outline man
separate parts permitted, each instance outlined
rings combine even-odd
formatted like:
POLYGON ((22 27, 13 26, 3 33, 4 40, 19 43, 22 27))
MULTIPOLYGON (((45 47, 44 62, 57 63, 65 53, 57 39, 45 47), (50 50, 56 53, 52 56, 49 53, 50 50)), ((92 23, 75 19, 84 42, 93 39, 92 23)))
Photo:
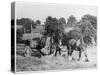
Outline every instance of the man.
POLYGON ((60 56, 61 54, 61 50, 59 46, 60 45, 56 45, 56 49, 55 56, 57 56, 57 53, 58 51, 60 56))
POLYGON ((31 53, 30 42, 31 41, 27 40, 25 42, 25 51, 24 56, 26 57, 30 57, 31 55, 31 53))

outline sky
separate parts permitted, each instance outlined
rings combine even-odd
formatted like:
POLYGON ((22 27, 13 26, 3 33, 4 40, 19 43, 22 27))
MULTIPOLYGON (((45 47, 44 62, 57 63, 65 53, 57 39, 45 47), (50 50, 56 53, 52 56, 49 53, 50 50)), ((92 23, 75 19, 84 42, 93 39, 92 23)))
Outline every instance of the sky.
POLYGON ((93 6, 87 6, 77 5, 63 4, 52 4, 40 3, 26 2, 17 2, 15 8, 16 6, 16 15, 17 19, 24 18, 29 18, 35 21, 39 19, 41 22, 42 23, 44 23, 46 18, 49 16, 55 17, 59 19, 59 18, 64 17, 66 20, 67 22, 68 17, 71 15, 75 16, 77 19, 78 20, 80 20, 83 15, 89 14, 95 16, 97 16, 97 11, 98 13, 97 7, 93 6))

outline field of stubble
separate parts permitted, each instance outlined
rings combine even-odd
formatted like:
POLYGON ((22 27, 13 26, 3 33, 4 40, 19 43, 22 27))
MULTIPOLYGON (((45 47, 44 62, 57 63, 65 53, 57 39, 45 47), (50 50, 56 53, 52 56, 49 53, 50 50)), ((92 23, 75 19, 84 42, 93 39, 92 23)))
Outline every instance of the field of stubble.
MULTIPOLYGON (((68 57, 66 56, 58 56, 60 55, 56 56, 56 57, 52 55, 44 56, 40 58, 34 56, 30 57, 24 57, 19 54, 16 55, 16 68, 17 72, 26 71, 37 71, 52 70, 63 70, 67 69, 65 70, 70 69, 83 69, 87 68, 85 69, 90 68, 90 69, 92 68, 96 68, 97 64, 97 53, 96 55, 97 50, 96 46, 92 47, 88 47, 88 54, 89 62, 84 62, 84 57, 82 54, 82 60, 80 61, 68 61, 68 57)), ((21 52, 25 50, 21 47, 17 47, 17 52, 21 53, 21 52)), ((77 58, 78 53, 76 52, 74 52, 73 55, 74 58, 77 58)))

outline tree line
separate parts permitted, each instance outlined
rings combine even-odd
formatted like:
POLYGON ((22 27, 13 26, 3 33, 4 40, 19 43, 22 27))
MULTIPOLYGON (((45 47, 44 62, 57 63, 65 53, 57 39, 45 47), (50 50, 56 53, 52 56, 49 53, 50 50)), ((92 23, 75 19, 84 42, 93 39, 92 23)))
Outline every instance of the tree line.
MULTIPOLYGON (((45 28, 44 27, 44 31, 43 35, 46 36, 53 36, 55 35, 58 39, 62 37, 62 36, 65 37, 65 36, 71 38, 78 39, 82 37, 84 41, 84 43, 88 45, 92 44, 92 40, 94 40, 96 43, 97 39, 97 18, 98 17, 94 16, 88 14, 86 15, 85 15, 78 21, 75 16, 72 15, 68 17, 70 18, 67 19, 67 22, 64 17, 62 17, 58 19, 56 17, 48 16, 45 20, 44 24, 43 24, 45 28), (66 33, 65 30, 66 29, 68 28, 73 28, 72 30, 66 33)), ((23 32, 24 34, 24 30, 23 28, 26 28, 26 32, 31 32, 31 27, 32 25, 33 29, 38 25, 41 25, 41 21, 39 20, 34 21, 34 20, 27 18, 20 18, 22 19, 17 19, 17 25, 22 25, 22 27, 23 25, 22 29, 18 29, 17 32, 18 39, 20 37, 22 37, 23 32)))

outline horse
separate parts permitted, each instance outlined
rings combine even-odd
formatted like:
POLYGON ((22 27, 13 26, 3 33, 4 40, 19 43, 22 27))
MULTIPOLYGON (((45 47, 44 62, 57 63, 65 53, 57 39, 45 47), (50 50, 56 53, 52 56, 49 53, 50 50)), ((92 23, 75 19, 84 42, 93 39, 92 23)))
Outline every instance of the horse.
POLYGON ((68 54, 69 57, 71 57, 74 50, 77 51, 79 51, 79 57, 78 62, 81 58, 82 53, 83 51, 86 59, 85 60, 85 61, 89 61, 87 55, 87 50, 85 45, 81 43, 81 40, 79 38, 78 40, 74 39, 70 39, 67 44, 68 54))

